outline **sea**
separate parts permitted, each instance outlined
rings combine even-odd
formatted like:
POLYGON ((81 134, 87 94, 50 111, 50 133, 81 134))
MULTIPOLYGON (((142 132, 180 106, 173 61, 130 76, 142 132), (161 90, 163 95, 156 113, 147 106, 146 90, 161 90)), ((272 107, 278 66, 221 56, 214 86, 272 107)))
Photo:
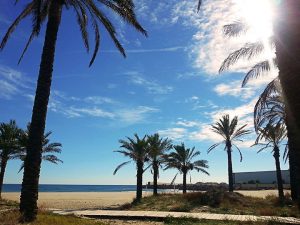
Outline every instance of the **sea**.
MULTIPOLYGON (((136 189, 136 185, 72 185, 52 184, 40 184, 39 187, 39 192, 120 192, 135 191, 136 189)), ((3 187, 3 192, 20 192, 21 190, 21 184, 4 184, 3 187)))

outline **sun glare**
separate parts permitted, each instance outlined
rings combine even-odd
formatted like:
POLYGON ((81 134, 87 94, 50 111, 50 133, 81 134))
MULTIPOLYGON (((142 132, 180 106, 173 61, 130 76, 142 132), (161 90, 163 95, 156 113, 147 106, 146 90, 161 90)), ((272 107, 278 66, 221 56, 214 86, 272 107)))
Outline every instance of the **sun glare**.
POLYGON ((249 29, 247 32, 247 38, 251 41, 257 41, 259 40, 263 42, 265 46, 265 56, 270 59, 274 57, 274 50, 271 49, 269 41, 270 38, 273 34, 273 25, 272 25, 274 14, 274 7, 270 0, 235 0, 236 4, 238 8, 238 13, 239 13, 238 17, 245 21, 249 27, 249 29))
POLYGON ((271 0, 235 0, 237 5, 239 9, 240 17, 246 21, 246 22, 250 27, 250 34, 248 34, 254 37, 252 38, 258 39, 265 40, 272 36, 273 32, 272 26, 273 12, 273 7, 270 1, 271 0))

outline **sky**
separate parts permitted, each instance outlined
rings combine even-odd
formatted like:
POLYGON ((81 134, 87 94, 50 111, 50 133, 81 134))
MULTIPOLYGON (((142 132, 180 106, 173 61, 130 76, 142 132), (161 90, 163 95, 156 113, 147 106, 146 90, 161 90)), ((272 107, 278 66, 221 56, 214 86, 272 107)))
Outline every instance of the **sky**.
MULTIPOLYGON (((64 9, 57 42, 52 85, 47 117, 46 130, 52 132, 51 141, 63 143, 62 153, 57 156, 64 162, 58 165, 42 162, 40 184, 135 184, 135 167, 134 163, 128 165, 113 176, 114 168, 128 159, 113 151, 119 149, 119 140, 136 133, 140 136, 157 133, 172 140, 176 144, 184 142, 187 147, 194 147, 201 152, 199 159, 208 159, 210 176, 192 171, 192 182, 227 182, 227 156, 222 145, 207 155, 207 149, 213 144, 220 141, 220 137, 212 132, 210 128, 222 115, 239 116, 240 125, 248 124, 248 128, 253 130, 253 109, 259 95, 268 82, 277 75, 276 69, 256 80, 251 80, 245 88, 241 88, 241 83, 248 69, 261 59, 274 57, 274 51, 266 46, 264 53, 252 60, 243 60, 224 73, 217 73, 222 62, 232 51, 241 47, 246 43, 262 40, 266 42, 272 34, 272 0, 231 0, 204 1, 201 11, 197 14, 197 0, 169 0, 165 1, 147 0, 136 0, 136 13, 139 21, 149 34, 147 38, 137 32, 107 10, 103 8, 116 27, 119 39, 126 49, 127 56, 125 60, 115 48, 105 30, 101 29, 101 39, 100 50, 93 66, 88 67, 91 55, 85 51, 73 10, 64 9), (248 32, 235 38, 226 38, 222 32, 222 26, 239 20, 247 22, 250 27, 248 32), (254 7, 259 2, 261 8, 254 7)), ((45 30, 45 25, 40 36, 33 42, 21 63, 17 64, 20 55, 30 33, 31 22, 30 17, 19 24, 0 56, 0 122, 7 122, 14 118, 23 129, 30 120, 45 30)), ((252 146, 256 136, 253 132, 244 137, 244 141, 236 143, 243 152, 243 162, 239 161, 238 151, 234 150, 233 157, 233 172, 250 171, 275 170, 275 163, 270 149, 257 154, 257 148, 252 146)), ((20 1, 18 5, 0 0, 0 34, 2 38, 11 23, 28 1, 20 1)), ((22 183, 22 173, 18 173, 20 161, 13 160, 8 163, 5 179, 5 183, 22 183)), ((161 171, 159 182, 170 182, 176 173, 175 170, 161 171)), ((146 171, 144 175, 144 183, 152 180, 151 171, 146 171)), ((282 169, 287 169, 289 165, 282 163, 282 169)), ((179 176, 175 182, 181 183, 179 176)), ((93 36, 91 32, 90 37, 92 44, 93 36)))

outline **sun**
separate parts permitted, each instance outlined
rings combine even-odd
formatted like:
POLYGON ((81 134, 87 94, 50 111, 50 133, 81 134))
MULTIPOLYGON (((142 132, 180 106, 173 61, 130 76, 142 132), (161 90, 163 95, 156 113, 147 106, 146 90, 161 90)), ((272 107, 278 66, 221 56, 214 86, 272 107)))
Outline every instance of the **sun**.
POLYGON ((271 2, 271 0, 235 0, 236 4, 238 8, 239 16, 248 24, 249 28, 249 33, 247 33, 247 35, 251 35, 254 39, 259 39, 264 41, 270 38, 273 34, 273 29, 272 24, 274 8, 271 2))
POLYGON ((249 26, 249 30, 247 30, 247 40, 253 42, 260 41, 264 43, 264 57, 270 60, 274 57, 274 50, 270 44, 270 39, 273 35, 273 27, 274 11, 274 7, 273 0, 234 0, 237 6, 238 18, 241 18, 249 26))

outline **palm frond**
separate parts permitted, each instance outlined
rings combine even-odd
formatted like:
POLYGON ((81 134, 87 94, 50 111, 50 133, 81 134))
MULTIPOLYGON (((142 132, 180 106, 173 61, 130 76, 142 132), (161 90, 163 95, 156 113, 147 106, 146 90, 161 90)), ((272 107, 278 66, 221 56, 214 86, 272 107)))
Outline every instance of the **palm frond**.
POLYGON ((234 21, 233 23, 229 24, 223 26, 223 32, 225 36, 230 37, 236 37, 243 33, 245 33, 249 28, 249 27, 245 22, 239 21, 234 21))
POLYGON ((254 43, 248 43, 243 47, 231 53, 223 62, 219 70, 219 73, 223 72, 227 70, 233 65, 243 58, 249 60, 261 53, 263 52, 264 48, 264 44, 261 42, 256 42, 254 43))
POLYGON ((260 62, 256 64, 249 70, 244 78, 243 82, 242 83, 242 87, 245 87, 249 80, 252 79, 257 78, 262 75, 266 72, 269 72, 271 69, 270 62, 267 60, 260 62))
POLYGON ((3 50, 10 36, 14 31, 18 24, 25 18, 31 14, 34 7, 34 2, 32 2, 28 4, 27 5, 23 11, 20 14, 14 21, 8 29, 1 42, 0 46, 0 50, 3 50))
POLYGON ((115 175, 119 169, 126 165, 130 163, 132 161, 128 161, 123 163, 122 163, 116 167, 116 168, 113 173, 113 175, 115 175))

